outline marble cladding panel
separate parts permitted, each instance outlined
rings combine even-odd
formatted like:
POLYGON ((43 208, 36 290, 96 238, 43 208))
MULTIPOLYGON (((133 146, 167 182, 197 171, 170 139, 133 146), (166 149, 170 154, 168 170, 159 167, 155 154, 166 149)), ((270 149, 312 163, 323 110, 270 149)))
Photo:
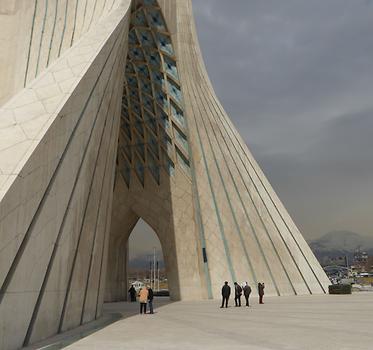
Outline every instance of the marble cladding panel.
POLYGON ((0 80, 0 105, 8 100, 13 95, 31 82, 78 41, 84 35, 97 25, 99 21, 105 18, 119 6, 128 6, 129 0, 112 0, 78 1, 60 0, 56 1, 44 0, 10 0, 8 5, 2 4, 4 10, 0 12, 2 31, 4 22, 4 38, 8 40, 2 40, 4 53, 3 62, 0 66, 0 75, 7 78, 0 80), (15 42, 8 39, 16 36, 20 39, 15 42))
POLYGON ((97 285, 103 281, 105 275, 103 258, 106 249, 103 245, 110 216, 111 203, 119 125, 122 79, 113 79, 124 66, 126 55, 129 1, 123 3, 80 41, 82 45, 74 47, 53 64, 25 89, 11 99, 0 111, 1 129, 10 137, 0 151, 1 179, 6 178, 0 185, 0 262, 0 349, 14 349, 38 341, 70 327, 62 317, 66 314, 78 322, 74 326, 97 318, 100 307, 97 303, 102 301, 102 286, 97 285), (17 137, 17 125, 30 145, 23 150, 22 140, 17 137), (79 304, 85 308, 66 302, 79 293, 79 304), (90 268, 90 272, 80 267, 82 257, 90 268), (86 286, 96 284, 93 293, 86 292, 86 286), (91 268, 100 265, 93 274, 91 268), (70 276, 83 277, 77 281, 70 276), (88 236, 85 240, 80 239, 83 234, 88 236), (79 259, 73 259, 79 253, 79 259), (8 154, 8 149, 15 150, 8 154), (98 215, 91 214, 98 211, 98 215))

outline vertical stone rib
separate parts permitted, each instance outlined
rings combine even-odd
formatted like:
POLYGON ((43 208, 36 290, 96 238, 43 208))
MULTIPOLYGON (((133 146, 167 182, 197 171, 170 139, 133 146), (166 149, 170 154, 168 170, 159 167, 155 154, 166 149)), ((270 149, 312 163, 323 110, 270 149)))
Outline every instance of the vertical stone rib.
MULTIPOLYGON (((325 290, 323 286, 303 251, 302 245, 295 236, 297 234, 292 232, 269 192, 262 179, 258 174, 250 159, 250 153, 245 150, 239 142, 241 150, 237 148, 233 140, 238 141, 237 133, 218 102, 214 93, 210 82, 208 78, 196 38, 194 24, 192 19, 190 1, 181 3, 179 0, 178 5, 183 12, 183 17, 178 17, 189 20, 191 23, 183 24, 185 22, 179 20, 178 34, 179 46, 190 47, 181 56, 185 63, 187 60, 199 63, 188 68, 188 74, 190 77, 191 69, 201 70, 201 74, 193 77, 197 81, 201 81, 201 85, 195 84, 199 91, 194 97, 194 101, 199 94, 204 97, 207 103, 203 105, 210 111, 205 114, 206 118, 210 119, 213 115, 216 123, 221 123, 221 127, 216 126, 220 131, 223 142, 227 145, 227 149, 240 176, 244 182, 246 189, 251 198, 250 191, 242 176, 241 171, 227 143, 227 139, 223 136, 223 132, 227 133, 228 139, 244 167, 246 173, 249 178, 259 199, 262 203, 273 226, 276 230, 278 236, 282 241, 287 253, 281 258, 282 253, 279 254, 273 240, 276 233, 270 233, 274 237, 269 239, 271 240, 277 256, 280 260, 287 278, 295 293, 297 288, 303 294, 301 284, 294 289, 298 282, 296 275, 294 280, 295 286, 287 272, 288 268, 282 263, 282 259, 287 262, 290 259, 285 256, 288 254, 302 280, 304 285, 310 293, 317 290, 313 281, 313 278, 323 292, 325 290), (252 176, 242 157, 242 153, 248 160, 253 172, 252 176), (195 49, 196 47, 196 53, 193 58, 184 56, 195 49), (229 125, 229 132, 228 131, 222 120, 229 125), (228 136, 230 132, 233 132, 233 139, 228 136), (188 38, 188 32, 193 34, 188 38), (211 107, 216 111, 212 112, 211 107), (206 98, 206 96, 211 96, 211 98, 206 98), (304 263, 300 263, 303 258, 304 263), (300 255, 295 252, 299 251, 300 255), (264 186, 262 190, 260 186, 264 186), (272 210, 275 209, 276 213, 272 210)), ((216 134, 213 130, 215 140, 219 144, 216 134)), ((267 224, 262 221, 262 223, 267 231, 267 224)), ((223 161, 226 160, 222 149, 223 161)), ((321 272, 322 279, 325 273, 321 272)), ((235 186, 235 180, 230 176, 233 181, 235 186)), ((204 122, 202 117, 200 123, 204 122)), ((252 204, 256 205, 254 199, 252 204)), ((209 125, 214 129, 213 124, 209 125)))
MULTIPOLYGON (((95 176, 94 175, 97 169, 97 165, 94 170, 94 174, 93 174, 88 197, 87 204, 84 211, 82 222, 79 232, 79 236, 74 255, 72 265, 71 271, 69 275, 69 279, 65 296, 58 330, 59 334, 63 328, 63 324, 65 316, 67 309, 67 304, 70 291, 71 287, 72 280, 75 269, 75 265, 78 253, 84 225, 85 221, 84 219, 88 208, 90 197, 92 193, 92 189, 93 181, 95 176)), ((101 72, 102 73, 107 66, 106 65, 111 57, 112 53, 120 38, 120 33, 115 40, 112 48, 111 49, 101 72)), ((115 65, 115 64, 111 67, 111 73, 115 65)), ((101 75, 101 73, 96 83, 97 84, 101 75)), ((111 81, 108 79, 107 84, 111 81)), ((110 72, 109 77, 112 76, 110 72)))
POLYGON ((38 4, 38 0, 35 0, 34 11, 32 21, 32 23, 30 35, 30 39, 27 57, 26 65, 26 69, 25 73, 24 82, 23 86, 25 87, 27 83, 28 77, 29 66, 30 62, 30 58, 32 49, 34 33, 35 26, 35 22, 38 4))

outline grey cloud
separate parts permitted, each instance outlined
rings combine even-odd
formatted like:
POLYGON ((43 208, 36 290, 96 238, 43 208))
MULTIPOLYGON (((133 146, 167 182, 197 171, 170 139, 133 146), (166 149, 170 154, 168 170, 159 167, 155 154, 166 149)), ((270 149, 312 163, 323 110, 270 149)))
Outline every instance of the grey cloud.
POLYGON ((373 179, 372 133, 373 127, 373 35, 373 1, 351 0, 234 0, 193 0, 201 46, 211 79, 221 101, 296 221, 309 239, 332 229, 348 229, 373 234, 371 215, 373 179))

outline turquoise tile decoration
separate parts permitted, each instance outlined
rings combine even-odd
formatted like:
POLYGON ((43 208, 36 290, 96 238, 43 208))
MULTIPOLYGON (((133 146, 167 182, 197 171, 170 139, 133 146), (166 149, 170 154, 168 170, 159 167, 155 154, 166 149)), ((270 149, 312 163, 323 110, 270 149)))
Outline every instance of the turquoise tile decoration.
POLYGON ((175 125, 173 128, 176 142, 183 148, 186 153, 188 153, 189 149, 188 140, 187 142, 187 138, 175 125))
POLYGON ((131 47, 129 50, 129 54, 130 58, 134 61, 145 61, 145 57, 143 52, 140 48, 136 47, 131 47))
POLYGON ((172 161, 171 158, 170 160, 167 156, 165 156, 166 160, 165 161, 165 165, 164 163, 166 171, 170 177, 174 176, 175 174, 175 165, 172 161))
POLYGON ((130 98, 134 98, 137 99, 138 97, 137 83, 137 81, 135 86, 129 86, 129 94, 130 98))
POLYGON ((137 26, 146 27, 147 25, 147 21, 143 9, 139 9, 139 10, 132 14, 132 16, 131 20, 132 24, 136 27, 137 26))
POLYGON ((128 101, 127 96, 126 98, 124 94, 123 96, 122 101, 122 106, 126 111, 126 113, 124 113, 124 117, 125 115, 127 118, 128 114, 128 101))
POLYGON ((164 91, 160 90, 156 91, 156 100, 160 107, 161 106, 166 112, 168 109, 169 105, 167 97, 167 95, 164 91))
POLYGON ((129 33, 129 44, 132 45, 139 45, 139 43, 135 30, 131 30, 129 33))
POLYGON ((122 130, 130 141, 132 138, 132 134, 130 126, 130 124, 126 122, 124 124, 123 122, 122 130))
POLYGON ((143 79, 140 81, 140 85, 142 92, 144 92, 148 94, 148 95, 152 95, 153 91, 152 93, 152 85, 150 81, 145 79, 143 79))
POLYGON ((146 59, 150 66, 152 66, 152 69, 157 68, 155 69, 160 70, 162 65, 162 62, 161 57, 159 52, 153 49, 154 50, 151 50, 147 49, 149 50, 144 50, 146 59))
POLYGON ((154 114, 155 113, 153 99, 147 95, 143 93, 142 95, 142 99, 143 105, 146 109, 154 114))
POLYGON ((154 6, 158 7, 158 3, 157 0, 144 0, 144 4, 148 6, 154 6))
POLYGON ((147 17, 149 23, 151 27, 152 27, 156 30, 164 32, 165 30, 166 32, 166 25, 160 12, 158 9, 155 9, 150 7, 146 9, 147 17))
POLYGON ((127 157, 127 158, 129 161, 130 163, 132 160, 132 154, 130 145, 126 145, 126 147, 123 147, 123 151, 127 157))
POLYGON ((174 54, 173 45, 172 47, 171 39, 169 36, 162 33, 157 32, 156 35, 156 36, 158 43, 159 50, 171 56, 175 55, 174 54))
POLYGON ((157 123, 155 118, 151 118, 153 119, 148 120, 147 125, 150 130, 155 134, 157 134, 158 130, 157 127, 157 123))
POLYGON ((143 164, 140 160, 136 159, 135 162, 135 171, 138 178, 142 185, 144 185, 145 175, 145 169, 143 164))
POLYGON ((136 88, 137 90, 138 86, 138 81, 135 77, 131 76, 129 76, 127 80, 129 86, 132 87, 136 88))
POLYGON ((147 165, 149 169, 151 174, 158 185, 160 182, 160 169, 158 165, 157 161, 153 156, 151 152, 148 153, 147 165))
POLYGON ((172 116, 182 128, 186 128, 186 123, 185 118, 183 112, 175 103, 171 101, 171 114, 172 116))
POLYGON ((132 111, 133 112, 136 114, 138 115, 136 116, 141 116, 141 109, 138 103, 138 101, 133 101, 133 103, 131 103, 132 111))
POLYGON ((173 153, 174 149, 172 142, 172 141, 168 135, 164 133, 163 138, 163 146, 166 148, 167 152, 170 157, 173 157, 173 153))
POLYGON ((141 157, 143 161, 144 160, 145 162, 145 148, 144 144, 137 144, 136 146, 136 150, 141 157))
POLYGON ((127 91, 126 86, 123 90, 122 106, 123 106, 128 109, 128 98, 126 94, 126 89, 127 91))
POLYGON ((143 123, 142 122, 138 120, 137 122, 136 120, 135 127, 139 134, 143 137, 145 136, 143 125, 143 123))
POLYGON ((148 146, 156 157, 159 158, 159 152, 158 141, 153 135, 149 134, 148 135, 148 146))
POLYGON ((168 90, 170 95, 180 104, 182 103, 182 94, 179 86, 172 81, 170 80, 168 80, 168 90))
POLYGON ((163 166, 169 176, 173 176, 175 172, 175 166, 180 165, 180 169, 190 176, 189 145, 187 134, 187 125, 184 115, 183 96, 179 81, 179 75, 176 61, 174 57, 175 53, 170 35, 167 31, 165 21, 156 0, 144 0, 138 3, 138 7, 131 18, 129 38, 129 48, 126 69, 126 79, 124 89, 124 95, 129 94, 122 105, 121 132, 122 141, 126 144, 123 150, 123 158, 129 163, 121 167, 123 176, 128 176, 125 180, 129 187, 129 177, 132 172, 127 169, 132 169, 140 181, 144 186, 145 171, 149 172, 155 181, 160 184, 162 174, 160 170, 163 166))
POLYGON ((155 42, 153 38, 152 33, 150 30, 143 29, 141 28, 142 29, 137 29, 137 36, 141 44, 141 45, 155 48, 155 42))
POLYGON ((167 114, 163 113, 162 113, 160 117, 160 123, 163 128, 167 131, 170 132, 171 126, 171 124, 167 114))
POLYGON ((166 89, 166 79, 163 73, 159 71, 152 71, 152 80, 154 83, 160 85, 155 87, 157 88, 166 89))
POLYGON ((122 118, 124 118, 128 119, 129 117, 128 107, 127 105, 123 103, 123 100, 122 103, 122 109, 123 111, 122 118))
POLYGON ((127 186, 128 187, 130 186, 131 174, 131 168, 128 166, 120 169, 122 170, 120 171, 127 186))
POLYGON ((178 162, 186 172, 190 174, 190 164, 189 162, 178 148, 176 146, 176 157, 178 162))
POLYGON ((150 75, 148 66, 145 64, 139 64, 136 66, 137 70, 137 71, 141 78, 145 77, 145 78, 150 80, 150 75))
POLYGON ((131 75, 131 74, 135 74, 136 73, 133 65, 131 62, 128 62, 126 65, 126 75, 127 77, 131 75))
POLYGON ((147 110, 144 110, 144 122, 147 127, 156 135, 157 135, 157 123, 156 118, 151 115, 147 110))
POLYGON ((176 63, 174 60, 166 56, 164 56, 164 71, 168 74, 173 78, 178 81, 179 79, 176 63))

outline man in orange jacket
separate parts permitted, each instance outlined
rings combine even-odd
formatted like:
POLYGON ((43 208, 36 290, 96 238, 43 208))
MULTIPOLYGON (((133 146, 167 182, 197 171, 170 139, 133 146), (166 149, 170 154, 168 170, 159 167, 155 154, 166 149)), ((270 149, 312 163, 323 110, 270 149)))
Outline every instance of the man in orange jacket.
POLYGON ((145 287, 143 287, 139 292, 138 297, 139 295, 140 309, 140 314, 144 313, 143 312, 143 310, 145 315, 146 313, 146 308, 148 300, 148 289, 145 287))

